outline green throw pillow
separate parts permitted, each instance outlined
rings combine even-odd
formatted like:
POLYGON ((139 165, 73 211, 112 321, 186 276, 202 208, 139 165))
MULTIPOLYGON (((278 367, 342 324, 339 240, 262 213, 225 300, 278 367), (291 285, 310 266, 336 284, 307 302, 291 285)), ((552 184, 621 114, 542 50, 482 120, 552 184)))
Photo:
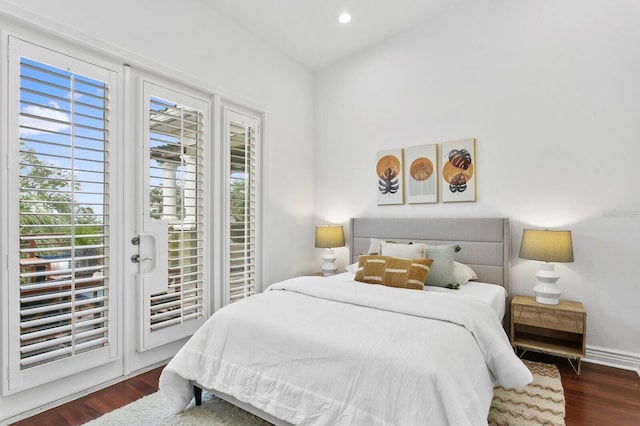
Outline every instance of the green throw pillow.
POLYGON ((425 285, 432 286, 446 287, 448 285, 455 282, 453 273, 454 269, 454 265, 455 245, 427 245, 424 257, 433 259, 433 263, 425 281, 425 285))

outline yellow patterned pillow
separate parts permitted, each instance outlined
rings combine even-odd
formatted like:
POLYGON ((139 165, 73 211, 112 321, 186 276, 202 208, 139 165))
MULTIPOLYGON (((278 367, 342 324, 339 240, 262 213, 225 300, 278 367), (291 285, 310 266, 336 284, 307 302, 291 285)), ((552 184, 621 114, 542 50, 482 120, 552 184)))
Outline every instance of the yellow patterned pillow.
POLYGON ((428 273, 430 269, 433 259, 420 258, 416 259, 406 259, 377 255, 360 255, 358 267, 354 280, 366 283, 377 284, 393 287, 422 290, 428 273))

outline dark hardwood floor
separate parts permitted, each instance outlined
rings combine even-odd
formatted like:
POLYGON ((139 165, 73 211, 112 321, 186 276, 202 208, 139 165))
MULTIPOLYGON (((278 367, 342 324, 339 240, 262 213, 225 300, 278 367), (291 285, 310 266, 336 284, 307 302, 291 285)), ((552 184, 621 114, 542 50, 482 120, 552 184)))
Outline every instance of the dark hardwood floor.
MULTIPOLYGON (((524 356, 528 359, 557 364, 561 372, 566 402, 566 426, 627 426, 640 426, 640 378, 635 372, 586 363, 582 363, 582 373, 578 377, 565 359, 531 352, 524 356)), ((105 413, 125 405, 158 389, 158 379, 162 368, 158 368, 127 380, 14 424, 19 425, 78 425, 98 417, 105 413)))
POLYGON ((16 425, 30 425, 34 426, 49 425, 63 426, 68 425, 80 425, 96 418, 108 412, 121 407, 142 397, 157 391, 159 377, 163 367, 160 367, 80 398, 13 424, 16 425))
POLYGON ((524 357, 527 359, 556 364, 559 368, 562 378, 562 383, 565 393, 566 415, 565 420, 567 426, 625 426, 640 425, 640 378, 636 372, 583 362, 580 376, 576 375, 566 359, 532 352, 528 352, 524 357))

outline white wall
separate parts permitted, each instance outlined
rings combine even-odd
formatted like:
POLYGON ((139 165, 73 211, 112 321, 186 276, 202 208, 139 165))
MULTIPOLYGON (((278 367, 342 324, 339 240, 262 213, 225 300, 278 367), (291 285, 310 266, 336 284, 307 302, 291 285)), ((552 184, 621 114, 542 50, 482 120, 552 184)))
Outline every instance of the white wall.
MULTIPOLYGON (((23 37, 34 28, 44 28, 63 37, 93 45, 97 56, 107 53, 111 57, 119 58, 139 69, 141 65, 164 74, 176 76, 185 84, 195 84, 229 100, 245 104, 265 112, 267 125, 263 148, 265 154, 262 187, 264 202, 264 283, 268 284, 312 269, 313 227, 312 223, 313 195, 312 170, 313 164, 313 73, 219 15, 197 0, 178 1, 156 0, 112 0, 101 2, 78 0, 51 1, 47 0, 0 0, 0 28, 23 37)), ((40 404, 62 397, 67 393, 80 392, 86 385, 70 378, 46 387, 0 399, 0 421, 40 404)), ((96 368, 95 383, 110 378, 96 368)))
MULTIPOLYGON (((583 301, 588 313, 588 357, 605 363, 617 358, 618 364, 635 369, 640 365, 640 283, 635 270, 640 260, 640 21, 640 2, 617 0, 496 0, 464 3, 433 20, 316 73, 315 94, 315 221, 345 222, 351 216, 389 217, 498 216, 512 218, 512 286, 514 294, 531 294, 538 263, 517 258, 522 232, 524 227, 566 229, 573 231, 575 263, 556 265, 564 298, 583 301), (376 206, 375 151, 444 142, 469 137, 477 137, 477 203, 376 206)), ((342 266, 346 262, 347 249, 340 251, 342 266)))

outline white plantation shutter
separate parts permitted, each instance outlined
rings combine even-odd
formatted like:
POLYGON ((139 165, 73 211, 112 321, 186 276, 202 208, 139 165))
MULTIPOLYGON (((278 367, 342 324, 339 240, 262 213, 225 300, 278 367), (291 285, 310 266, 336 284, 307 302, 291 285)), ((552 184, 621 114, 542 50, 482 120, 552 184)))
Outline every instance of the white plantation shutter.
POLYGON ((156 267, 165 269, 162 274, 145 286, 143 298, 143 339, 138 349, 144 350, 191 335, 206 319, 205 284, 206 280, 205 259, 205 158, 207 134, 208 106, 207 101, 145 81, 146 127, 146 137, 145 150, 148 161, 145 215, 143 227, 157 228, 161 225, 166 238, 166 245, 158 248, 166 251, 167 263, 156 267))
POLYGON ((10 142, 18 160, 17 168, 18 226, 14 247, 19 256, 19 266, 15 290, 10 292, 16 303, 10 303, 10 310, 17 309, 17 315, 10 317, 10 337, 18 336, 19 345, 10 345, 10 388, 31 386, 66 374, 70 370, 77 370, 75 359, 82 355, 88 365, 106 362, 116 353, 111 347, 113 318, 111 310, 109 260, 110 237, 109 202, 110 165, 109 154, 113 127, 110 109, 115 75, 101 68, 43 49, 11 39, 10 78, 16 85, 10 96, 10 108, 15 108, 14 118, 18 137, 10 142), (33 57, 45 58, 41 62, 33 57), (48 367, 55 362, 56 368, 48 367))
POLYGON ((228 154, 228 167, 229 184, 228 213, 229 259, 228 272, 229 302, 233 302, 255 294, 258 274, 257 250, 258 244, 258 163, 258 119, 226 109, 226 122, 228 154))
POLYGON ((20 248, 21 263, 20 310, 21 335, 20 339, 21 367, 27 368, 105 345, 108 340, 107 316, 108 304, 108 276, 104 253, 107 248, 108 219, 105 191, 108 177, 107 168, 108 87, 103 83, 21 58, 21 111, 20 115, 21 151, 20 201, 21 205, 20 248), (69 100, 62 96, 68 92, 69 100))

